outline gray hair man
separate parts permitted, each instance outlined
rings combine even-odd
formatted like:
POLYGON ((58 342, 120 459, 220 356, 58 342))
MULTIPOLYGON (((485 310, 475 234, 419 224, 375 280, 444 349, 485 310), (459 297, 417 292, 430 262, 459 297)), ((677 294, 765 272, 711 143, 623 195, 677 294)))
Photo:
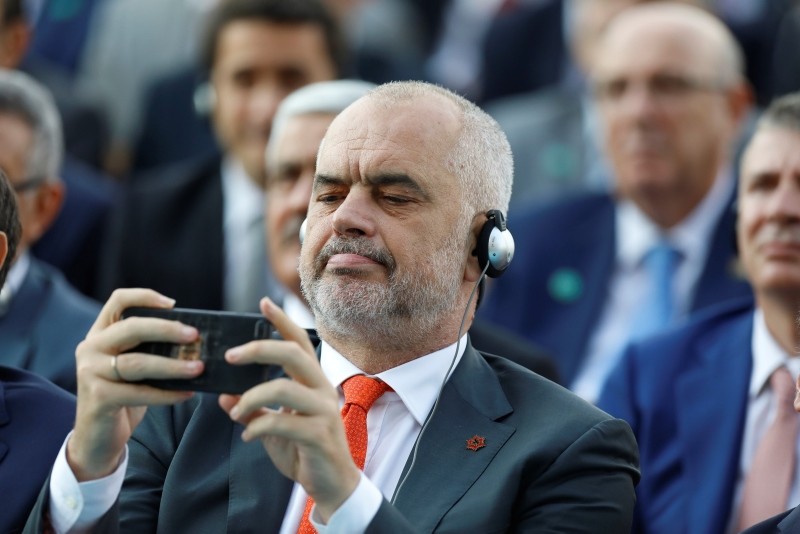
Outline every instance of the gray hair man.
POLYGON ((3 314, 0 318, 0 342, 5 348, 1 363, 31 370, 41 374, 73 393, 76 389, 74 347, 85 336, 99 309, 96 303, 83 296, 70 286, 61 273, 33 256, 29 250, 52 225, 62 205, 65 189, 59 175, 63 151, 63 144, 60 119, 50 94, 34 80, 23 73, 5 70, 0 72, 0 166, 5 171, 16 194, 22 230, 18 249, 0 297, 3 314))

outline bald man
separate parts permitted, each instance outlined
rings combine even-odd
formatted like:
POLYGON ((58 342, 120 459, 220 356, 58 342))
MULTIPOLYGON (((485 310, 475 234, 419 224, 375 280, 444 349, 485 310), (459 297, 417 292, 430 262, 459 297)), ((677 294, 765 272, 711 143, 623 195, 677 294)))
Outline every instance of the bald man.
POLYGON ((680 4, 653 3, 628 8, 613 19, 601 38, 592 73, 595 103, 599 111, 605 153, 615 179, 612 193, 585 194, 511 217, 510 225, 518 239, 516 263, 491 289, 481 316, 510 327, 555 355, 563 381, 584 398, 595 401, 624 346, 632 339, 658 330, 712 304, 751 293, 746 282, 737 275, 733 240, 734 216, 731 210, 735 186, 730 166, 732 147, 739 125, 749 107, 749 90, 743 78, 741 56, 733 37, 718 20, 696 7, 680 4))

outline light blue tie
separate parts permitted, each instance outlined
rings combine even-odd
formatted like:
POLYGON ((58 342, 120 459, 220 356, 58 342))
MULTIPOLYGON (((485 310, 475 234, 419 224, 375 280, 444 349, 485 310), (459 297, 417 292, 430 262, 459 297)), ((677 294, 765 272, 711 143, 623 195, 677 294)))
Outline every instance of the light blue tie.
POLYGON ((638 340, 650 335, 668 326, 675 318, 675 300, 673 286, 676 270, 682 258, 681 253, 672 246, 669 242, 661 241, 648 251, 643 260, 643 265, 649 280, 647 293, 633 322, 634 328, 631 333, 630 340, 638 340))

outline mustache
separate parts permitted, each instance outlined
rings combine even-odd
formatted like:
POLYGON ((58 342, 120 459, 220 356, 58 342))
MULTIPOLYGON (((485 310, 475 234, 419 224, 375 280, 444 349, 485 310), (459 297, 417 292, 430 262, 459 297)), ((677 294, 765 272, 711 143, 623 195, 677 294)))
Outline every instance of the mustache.
POLYGON ((353 254, 363 256, 382 265, 387 268, 389 274, 393 273, 396 267, 396 263, 393 257, 386 249, 378 247, 366 238, 335 238, 331 240, 322 248, 315 261, 315 265, 319 273, 323 269, 332 256, 339 254, 353 254))
POLYGON ((795 223, 782 223, 768 224, 762 227, 758 234, 756 241, 758 245, 777 242, 780 243, 800 244, 800 224, 795 223))

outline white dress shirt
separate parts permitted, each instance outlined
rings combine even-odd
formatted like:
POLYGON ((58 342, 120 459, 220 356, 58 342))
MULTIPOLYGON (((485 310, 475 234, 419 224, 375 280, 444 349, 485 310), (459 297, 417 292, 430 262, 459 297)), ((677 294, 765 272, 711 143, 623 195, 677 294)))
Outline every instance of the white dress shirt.
POLYGON ((630 327, 648 292, 648 277, 642 261, 650 249, 662 240, 666 240, 681 253, 682 259, 676 270, 673 291, 676 317, 684 318, 688 312, 695 287, 705 265, 714 230, 733 193, 735 181, 729 172, 723 172, 717 178, 708 194, 688 217, 667 232, 663 231, 630 201, 620 201, 616 209, 615 231, 616 245, 615 264, 607 296, 600 319, 587 344, 587 352, 582 366, 570 388, 580 396, 591 402, 596 402, 608 376, 618 361, 631 334, 630 327))
MULTIPOLYGON (((739 509, 741 505, 744 483, 751 466, 758 444, 775 417, 777 404, 769 382, 774 371, 783 366, 787 368, 795 382, 800 374, 800 354, 791 355, 782 348, 770 333, 766 324, 763 312, 759 309, 755 311, 752 338, 752 350, 753 364, 748 394, 747 414, 745 424, 731 516, 729 520, 727 532, 732 533, 737 531, 739 509)), ((795 470, 786 509, 800 505, 800 468, 795 470)), ((800 460, 800 439, 796 444, 796 458, 800 460)))
POLYGON ((268 295, 275 300, 280 301, 282 293, 270 270, 265 248, 264 220, 265 192, 250 179, 241 163, 231 158, 226 158, 223 162, 221 171, 223 196, 223 229, 225 260, 224 282, 225 310, 258 312, 258 303, 261 297, 268 295), (238 284, 248 284, 248 269, 254 264, 263 266, 263 279, 259 280, 260 287, 238 287, 238 284), (244 293, 252 293, 252 301, 245 304, 234 302, 235 296, 244 293), (254 223, 259 246, 254 246, 247 236, 251 235, 254 223))
MULTIPOLYGON (((364 470, 359 484, 354 492, 332 516, 327 526, 313 523, 322 531, 357 533, 364 530, 378 511, 383 497, 391 499, 423 423, 438 397, 442 384, 450 369, 455 367, 463 355, 467 341, 466 333, 459 341, 457 353, 455 344, 376 375, 394 390, 385 394, 374 403, 367 416, 368 444, 364 470)), ((127 463, 127 450, 117 470, 107 477, 90 482, 78 483, 67 464, 65 448, 69 435, 57 457, 50 481, 50 511, 52 524, 56 532, 85 532, 110 509, 119 494, 127 463)), ((362 372, 328 344, 322 342, 320 363, 324 374, 339 392, 341 406, 345 402, 341 384, 348 378, 362 372)), ((295 484, 281 528, 281 534, 295 534, 305 507, 307 495, 299 484, 295 484)))

